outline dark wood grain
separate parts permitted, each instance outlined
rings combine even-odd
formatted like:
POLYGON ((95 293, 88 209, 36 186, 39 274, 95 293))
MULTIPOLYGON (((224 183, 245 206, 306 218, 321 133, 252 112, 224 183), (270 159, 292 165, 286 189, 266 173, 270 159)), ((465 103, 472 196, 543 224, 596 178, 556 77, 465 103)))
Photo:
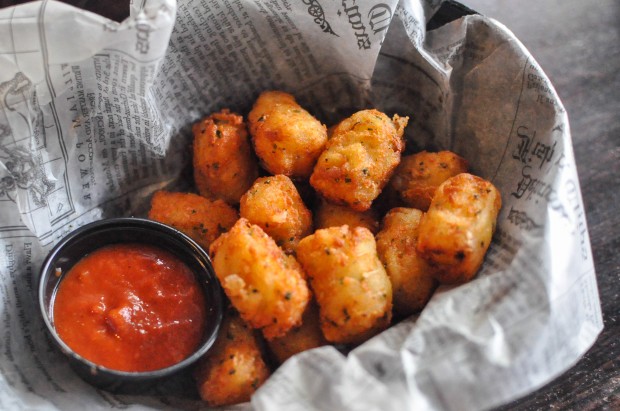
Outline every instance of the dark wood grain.
POLYGON ((620 206, 620 1, 614 0, 585 1, 577 0, 462 0, 465 4, 483 14, 495 18, 510 28, 531 52, 550 78, 567 110, 570 122, 576 160, 586 212, 602 307, 605 328, 595 344, 577 364, 563 375, 538 391, 501 408, 507 410, 570 409, 581 410, 604 409, 620 409, 620 214, 617 210, 620 206))
MULTIPOLYGON (((103 16, 118 22, 122 21, 129 16, 129 0, 58 0, 60 1, 103 16)), ((0 0, 0 8, 7 7, 28 2, 33 0, 0 0)))

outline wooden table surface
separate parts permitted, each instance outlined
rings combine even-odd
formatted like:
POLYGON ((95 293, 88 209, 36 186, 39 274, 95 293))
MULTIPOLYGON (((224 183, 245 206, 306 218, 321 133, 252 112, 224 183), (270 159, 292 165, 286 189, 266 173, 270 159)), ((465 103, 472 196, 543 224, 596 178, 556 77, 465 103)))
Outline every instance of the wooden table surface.
POLYGON ((546 73, 555 87, 568 113, 594 259, 605 327, 595 344, 573 368, 540 390, 502 408, 504 410, 570 409, 578 410, 611 409, 620 410, 620 214, 618 210, 620 203, 620 0, 460 0, 465 4, 480 13, 500 21, 512 31, 530 51, 546 73))

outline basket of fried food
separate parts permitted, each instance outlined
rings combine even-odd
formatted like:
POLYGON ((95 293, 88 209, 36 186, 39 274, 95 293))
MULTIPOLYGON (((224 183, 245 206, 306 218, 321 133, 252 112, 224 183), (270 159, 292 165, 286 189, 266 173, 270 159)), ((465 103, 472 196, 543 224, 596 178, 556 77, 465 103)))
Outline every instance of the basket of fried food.
POLYGON ((403 318, 422 310, 439 284, 459 284, 471 280, 479 270, 492 238, 501 204, 500 192, 488 181, 469 173, 467 161, 452 151, 405 153, 404 131, 409 118, 372 109, 358 111, 329 129, 297 103, 293 95, 279 91, 264 91, 245 118, 226 109, 212 113, 194 125, 193 164, 196 193, 156 192, 152 198, 149 218, 168 224, 189 235, 209 252, 218 279, 230 305, 214 348, 199 362, 194 375, 200 397, 212 407, 246 402, 269 376, 272 369, 299 352, 328 344, 347 347, 358 345, 403 318))

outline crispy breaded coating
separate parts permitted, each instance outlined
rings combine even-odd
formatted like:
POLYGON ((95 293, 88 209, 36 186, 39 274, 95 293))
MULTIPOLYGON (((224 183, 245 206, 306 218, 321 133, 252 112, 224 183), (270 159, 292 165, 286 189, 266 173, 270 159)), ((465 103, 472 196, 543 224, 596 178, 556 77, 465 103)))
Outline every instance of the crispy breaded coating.
POLYGON ((390 281, 382 264, 377 255, 374 236, 369 230, 363 227, 350 228, 346 226, 319 229, 313 234, 301 240, 297 249, 297 255, 308 276, 319 307, 322 331, 328 341, 336 343, 360 343, 386 328, 391 320, 392 308, 392 290, 390 281))
POLYGON ((310 298, 310 294, 302 268, 293 256, 287 256, 267 234, 257 225, 251 224, 246 218, 240 218, 231 230, 219 237, 210 247, 210 253, 215 272, 226 294, 243 319, 251 326, 262 330, 267 339, 282 336, 292 328, 299 325, 306 306, 310 298))
POLYGON ((334 227, 345 225, 352 227, 358 226, 368 228, 374 235, 379 231, 379 219, 376 211, 372 208, 363 212, 356 211, 345 205, 338 205, 322 200, 315 212, 314 221, 315 229, 334 227))
POLYGON ((326 127, 298 104, 293 96, 287 93, 279 91, 264 91, 258 98, 248 116, 249 128, 256 154, 259 158, 262 166, 272 174, 283 174, 295 179, 307 178, 311 173, 317 159, 323 150, 327 140, 327 132, 326 127))
POLYGON ((328 344, 322 333, 320 325, 318 306, 312 300, 308 305, 303 315, 301 325, 292 329, 283 336, 266 341, 275 358, 280 364, 284 362, 289 358, 298 353, 328 344))
POLYGON ((221 111, 214 113, 197 123, 193 127, 194 140, 193 145, 193 155, 194 177, 197 189, 202 196, 215 199, 221 199, 232 205, 238 204, 241 197, 258 176, 258 164, 251 147, 245 123, 240 115, 232 113, 226 108, 221 111))
POLYGON ((424 211, 428 210, 433 196, 437 187, 447 179, 456 175, 467 171, 468 165, 466 160, 454 153, 449 151, 431 152, 423 151, 415 154, 403 157, 400 164, 397 168, 389 183, 400 195, 400 197, 408 207, 416 208, 424 211))
POLYGON ((242 196, 240 204, 240 216, 247 219, 252 223, 258 225, 281 246, 286 253, 293 253, 300 239, 312 232, 312 213, 306 207, 295 186, 288 176, 281 175, 258 178, 247 192, 242 196))
POLYGON ((442 283, 460 283, 468 281, 476 274, 481 265, 492 238, 501 204, 500 192, 488 181, 467 173, 462 173, 450 178, 440 185, 436 191, 428 211, 421 219, 417 247, 418 252, 433 267, 435 277, 442 283))
POLYGON ((360 111, 339 123, 335 128, 325 150, 319 158, 310 179, 311 185, 328 200, 340 204, 345 204, 357 211, 365 211, 369 209, 373 200, 377 197, 399 163, 404 146, 403 133, 409 118, 396 115, 391 120, 383 113, 373 109, 360 111))
POLYGON ((194 376, 200 396, 211 407, 216 407, 249 401, 252 395, 269 376, 270 372, 262 357, 257 341, 252 329, 233 310, 229 310, 224 320, 216 341, 208 353, 200 359, 194 372, 194 376))
POLYGON ((222 200, 213 201, 201 196, 190 193, 182 193, 162 191, 156 191, 153 196, 151 202, 151 208, 148 214, 148 218, 172 226, 190 237, 206 250, 219 235, 232 227, 239 217, 237 211, 222 200))
POLYGON ((421 310, 430 298, 437 285, 431 268, 424 259, 419 256, 416 249, 419 225, 423 212, 412 208, 394 208, 387 213, 382 222, 382 228, 376 236, 377 250, 380 259, 383 263, 392 284, 393 294, 393 305, 394 313, 404 317, 421 310))

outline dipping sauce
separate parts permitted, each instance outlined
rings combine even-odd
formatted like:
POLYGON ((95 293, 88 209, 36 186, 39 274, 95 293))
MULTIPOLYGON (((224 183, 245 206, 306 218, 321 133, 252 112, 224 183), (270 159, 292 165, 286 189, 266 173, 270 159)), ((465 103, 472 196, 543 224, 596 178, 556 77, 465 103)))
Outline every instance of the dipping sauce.
POLYGON ((190 356, 202 342, 206 318, 204 294, 192 271, 178 258, 165 250, 152 246, 140 244, 117 244, 101 248, 82 258, 62 279, 55 297, 53 309, 54 326, 61 339, 78 354, 94 363, 112 369, 131 372, 156 370, 173 365, 190 356))

